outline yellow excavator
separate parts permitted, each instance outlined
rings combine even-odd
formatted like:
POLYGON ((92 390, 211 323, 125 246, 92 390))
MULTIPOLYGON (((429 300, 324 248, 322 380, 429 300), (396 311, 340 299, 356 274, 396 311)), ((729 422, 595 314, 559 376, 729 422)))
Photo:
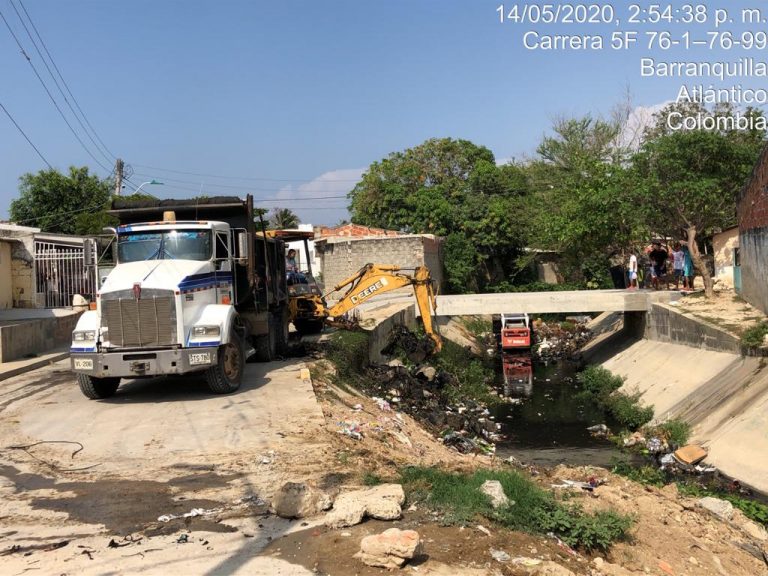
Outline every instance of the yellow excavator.
MULTIPOLYGON (((408 286, 412 286, 425 331, 433 344, 432 349, 433 354, 442 349, 442 340, 434 328, 432 314, 436 307, 434 284, 427 267, 403 268, 391 265, 367 264, 354 274, 338 284, 329 293, 322 294, 312 273, 311 258, 307 258, 307 262, 298 263, 303 272, 289 273, 287 279, 289 319, 300 334, 311 334, 320 332, 325 325, 348 326, 342 319, 345 314, 374 296, 408 286), (326 297, 341 290, 346 290, 333 307, 327 307, 326 297), (413 270, 413 274, 407 274, 406 270, 413 270)), ((314 237, 313 231, 291 230, 268 230, 266 236, 279 238, 286 242, 304 241, 304 254, 310 254, 308 241, 314 237)))
MULTIPOLYGON (((324 310, 326 322, 333 324, 333 319, 337 319, 375 295, 391 291, 408 286, 412 286, 424 327, 426 333, 433 343, 433 353, 439 352, 442 347, 442 340, 433 325, 432 314, 437 307, 433 282, 428 268, 422 266, 414 268, 413 275, 405 273, 402 268, 396 266, 373 264, 369 263, 364 266, 356 273, 338 284, 325 296, 346 288, 343 295, 335 305, 324 310)), ((324 306, 324 297, 321 302, 324 306)))

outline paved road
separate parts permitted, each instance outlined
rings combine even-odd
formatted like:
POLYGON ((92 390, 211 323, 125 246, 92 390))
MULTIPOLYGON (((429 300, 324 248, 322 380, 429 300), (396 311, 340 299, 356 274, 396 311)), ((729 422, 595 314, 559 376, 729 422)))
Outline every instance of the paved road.
POLYGON ((288 479, 322 478, 333 455, 325 436, 323 415, 309 381, 301 378, 302 361, 290 361, 247 365, 242 389, 233 395, 211 396, 200 377, 124 381, 114 398, 101 401, 87 400, 79 391, 66 361, 0 382, 0 552, 14 545, 27 546, 67 539, 74 543, 55 551, 11 555, 16 573, 26 568, 41 567, 44 573, 76 572, 117 573, 164 568, 197 573, 252 573, 299 574, 292 566, 275 564, 261 569, 256 556, 269 535, 280 534, 291 526, 283 520, 258 518, 275 489, 288 479), (152 525, 153 554, 127 556, 103 549, 110 538, 143 532, 152 525), (219 509, 237 518, 204 517, 158 525, 159 515, 185 513, 194 508, 219 509), (190 530, 210 541, 206 548, 174 545, 179 531, 190 530), (79 442, 84 448, 73 457, 77 444, 43 444, 24 450, 10 448, 42 441, 79 442), (74 544, 96 548, 100 562, 90 562, 74 544), (247 505, 239 504, 242 497, 249 497, 247 505))

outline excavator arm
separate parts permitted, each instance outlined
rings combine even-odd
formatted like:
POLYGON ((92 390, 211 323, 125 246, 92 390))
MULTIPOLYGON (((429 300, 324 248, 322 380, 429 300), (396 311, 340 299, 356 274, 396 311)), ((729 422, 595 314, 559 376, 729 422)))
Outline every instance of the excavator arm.
POLYGON ((375 295, 398 289, 409 285, 413 287, 415 297, 422 319, 426 333, 434 343, 436 353, 442 349, 442 340, 435 330, 432 321, 432 313, 436 308, 436 299, 430 272, 426 267, 415 267, 413 275, 405 274, 400 267, 388 265, 366 264, 358 272, 336 285, 329 294, 347 288, 337 304, 326 310, 329 317, 339 317, 375 295))

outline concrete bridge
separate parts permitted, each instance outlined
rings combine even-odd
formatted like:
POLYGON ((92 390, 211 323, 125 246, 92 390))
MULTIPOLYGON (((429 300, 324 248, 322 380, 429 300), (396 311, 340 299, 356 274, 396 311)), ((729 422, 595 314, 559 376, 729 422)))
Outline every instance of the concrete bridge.
POLYGON ((604 290, 533 292, 486 294, 448 295, 437 297, 436 316, 456 316, 507 313, 511 312, 530 313, 578 313, 601 312, 647 312, 653 303, 666 303, 676 300, 680 297, 680 292, 662 291, 656 292, 640 290, 612 289, 604 290))

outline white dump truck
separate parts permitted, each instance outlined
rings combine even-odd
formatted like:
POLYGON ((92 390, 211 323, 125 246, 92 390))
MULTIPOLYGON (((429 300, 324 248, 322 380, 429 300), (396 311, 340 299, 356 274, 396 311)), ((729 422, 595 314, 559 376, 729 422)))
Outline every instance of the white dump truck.
MULTIPOLYGON (((288 314, 284 243, 267 235, 263 224, 255 224, 252 196, 244 200, 234 197, 218 197, 189 200, 168 200, 115 198, 110 212, 120 220, 112 243, 115 265, 96 295, 96 308, 82 314, 72 335, 71 365, 83 393, 90 399, 101 399, 114 395, 122 379, 204 372, 209 389, 216 394, 236 391, 241 383, 246 357, 254 352, 260 360, 272 360, 288 343, 288 314)), ((93 260, 93 254, 86 254, 86 260, 93 260)))

